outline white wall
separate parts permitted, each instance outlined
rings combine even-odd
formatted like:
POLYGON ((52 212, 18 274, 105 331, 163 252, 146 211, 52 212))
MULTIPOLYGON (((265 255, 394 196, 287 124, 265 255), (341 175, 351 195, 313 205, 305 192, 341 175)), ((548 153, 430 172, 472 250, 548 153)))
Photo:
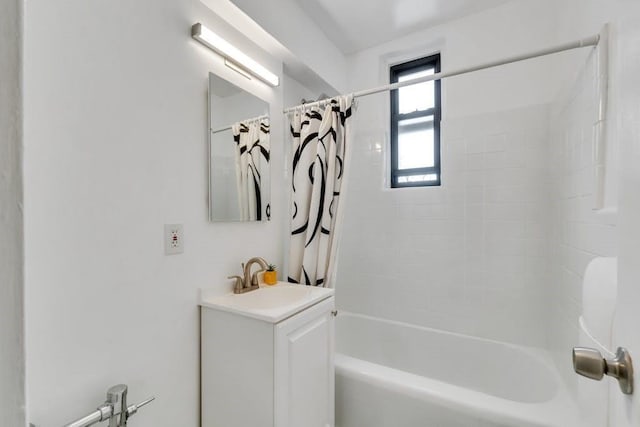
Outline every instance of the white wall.
POLYGON ((124 3, 105 0, 52 2, 39 0, 26 2, 25 65, 25 181, 28 419, 39 426, 58 426, 89 411, 103 401, 107 387, 121 382, 129 384, 132 402, 154 394, 158 400, 141 410, 132 422, 137 426, 199 426, 199 376, 198 287, 213 287, 222 292, 232 288, 226 276, 240 272, 240 262, 257 255, 281 264, 285 213, 283 177, 276 172, 283 169, 283 128, 280 120, 272 121, 274 163, 273 220, 265 224, 210 224, 207 220, 207 73, 212 70, 271 103, 272 112, 282 110, 282 87, 272 89, 259 82, 247 80, 224 66, 220 58, 190 38, 190 25, 202 21, 282 77, 282 65, 195 0, 145 0, 124 3), (183 255, 164 256, 162 235, 164 223, 184 223, 186 249, 183 255))
MULTIPOLYGON (((338 270, 337 301, 341 308, 463 333, 542 347, 546 341, 544 322, 547 235, 548 225, 544 210, 548 200, 546 163, 548 122, 548 104, 558 87, 544 72, 553 62, 547 59, 529 62, 445 80, 443 84, 442 160, 443 168, 443 186, 392 190, 386 188, 388 153, 388 93, 360 99, 354 121, 355 141, 344 233, 338 270)), ((546 7, 532 2, 514 2, 357 53, 351 59, 350 82, 354 90, 388 83, 388 65, 441 51, 443 71, 524 52, 553 44, 554 24, 546 7)))
POLYGON ((317 99, 320 93, 314 92, 304 85, 293 78, 285 74, 283 81, 283 96, 285 108, 299 105, 302 99, 317 99))
POLYGON ((0 412, 3 424, 13 426, 25 425, 25 383, 23 289, 24 282, 23 231, 22 137, 22 2, 14 0, 0 2, 0 233, 3 237, 3 242, 0 246, 0 412))
MULTIPOLYGON (((378 137, 364 132, 357 132, 353 160, 336 289, 338 305, 343 309, 435 328, 517 343, 541 346, 545 344, 545 331, 541 317, 545 298, 547 223, 541 207, 548 203, 546 158, 548 109, 544 106, 533 106, 442 121, 442 187, 381 190, 380 178, 386 167, 378 137)), ((368 117, 359 115, 354 120, 355 129, 366 127, 368 117)))
MULTIPOLYGON (((389 75, 388 68, 389 64, 399 63, 439 51, 442 55, 442 71, 448 71, 546 47, 555 44, 555 18, 547 5, 538 2, 514 1, 498 7, 435 27, 414 33, 405 37, 362 51, 348 57, 350 90, 360 90, 388 83, 389 75)), ((448 79, 443 83, 443 119, 470 116, 482 113, 548 103, 553 99, 559 88, 557 81, 549 76, 548 70, 553 62, 553 58, 542 58, 448 79)), ((384 108, 377 108, 374 125, 383 129, 387 126, 384 108)), ((361 101, 366 105, 380 102, 374 97, 368 97, 361 101)))

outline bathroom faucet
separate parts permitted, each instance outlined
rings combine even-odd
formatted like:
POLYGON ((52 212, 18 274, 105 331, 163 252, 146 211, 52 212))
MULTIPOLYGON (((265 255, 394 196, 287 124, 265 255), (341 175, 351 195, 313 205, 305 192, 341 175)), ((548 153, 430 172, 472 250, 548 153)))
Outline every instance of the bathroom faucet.
POLYGON ((258 280, 257 275, 260 271, 264 271, 268 269, 268 264, 263 258, 259 257, 254 257, 249 260, 244 267, 244 283, 246 288, 250 286, 253 290, 254 287, 258 287, 258 280), (254 263, 258 263, 260 266, 262 268, 252 275, 251 272, 251 268, 254 263))
POLYGON ((239 294, 251 291, 259 288, 257 274, 261 271, 268 269, 268 263, 261 257, 253 257, 246 264, 242 262, 243 276, 229 276, 228 279, 234 279, 235 283, 233 291, 235 294, 239 294), (251 275, 251 268, 254 263, 258 263, 262 268, 251 275))

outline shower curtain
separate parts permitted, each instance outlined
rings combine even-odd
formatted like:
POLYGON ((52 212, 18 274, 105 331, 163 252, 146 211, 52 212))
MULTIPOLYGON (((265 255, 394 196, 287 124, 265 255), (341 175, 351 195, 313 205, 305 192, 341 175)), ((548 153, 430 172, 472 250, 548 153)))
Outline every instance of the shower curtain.
POLYGON ((270 199, 265 198, 263 192, 268 190, 268 184, 264 181, 268 180, 270 149, 270 128, 268 118, 239 122, 232 125, 233 138, 236 145, 236 179, 240 217, 242 221, 270 219, 270 205, 262 201, 270 199))
POLYGON ((347 135, 347 123, 352 113, 352 95, 332 99, 325 107, 303 107, 301 111, 295 111, 291 121, 291 132, 293 139, 292 210, 290 237, 288 282, 316 286, 330 287, 329 278, 333 268, 337 229, 338 207, 345 170, 345 160, 346 148, 349 143, 347 135))

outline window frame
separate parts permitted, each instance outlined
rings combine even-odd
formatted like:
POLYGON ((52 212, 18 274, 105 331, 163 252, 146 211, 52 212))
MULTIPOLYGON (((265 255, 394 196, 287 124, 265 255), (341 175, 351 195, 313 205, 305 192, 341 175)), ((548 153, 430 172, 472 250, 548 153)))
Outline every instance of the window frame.
MULTIPOLYGON (((441 95, 441 80, 434 80, 434 107, 426 110, 412 112, 404 114, 399 113, 399 89, 390 91, 391 104, 390 117, 391 151, 390 188, 421 187, 441 186, 441 152, 440 147, 441 95), (429 167, 398 170, 398 129, 400 120, 433 116, 434 136, 434 166, 429 167), (436 173, 437 179, 433 181, 398 183, 398 177, 417 175, 428 175, 436 173)), ((432 55, 391 66, 389 72, 391 83, 397 83, 400 76, 412 72, 417 72, 426 68, 434 68, 434 73, 439 73, 441 69, 441 57, 440 52, 432 55)))

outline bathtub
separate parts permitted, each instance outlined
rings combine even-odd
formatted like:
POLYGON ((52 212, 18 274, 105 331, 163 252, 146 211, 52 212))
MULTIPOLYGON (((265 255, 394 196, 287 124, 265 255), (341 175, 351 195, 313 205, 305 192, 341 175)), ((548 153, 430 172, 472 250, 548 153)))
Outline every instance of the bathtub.
POLYGON ((550 358, 544 351, 391 321, 340 311, 336 319, 336 427, 577 427, 576 406, 566 391, 550 358))

